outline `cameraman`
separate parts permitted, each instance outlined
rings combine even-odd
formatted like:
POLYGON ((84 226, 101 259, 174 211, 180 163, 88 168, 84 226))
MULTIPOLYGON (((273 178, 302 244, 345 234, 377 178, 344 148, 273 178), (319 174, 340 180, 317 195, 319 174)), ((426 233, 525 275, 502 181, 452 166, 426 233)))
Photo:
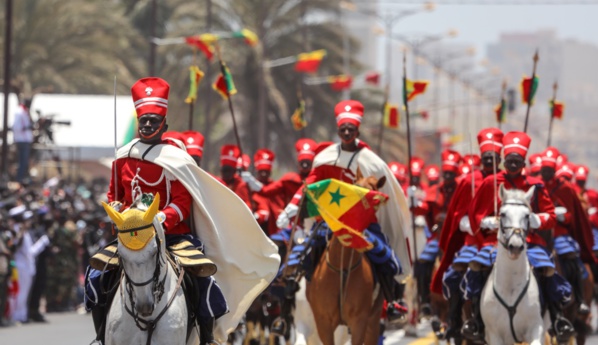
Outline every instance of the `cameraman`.
POLYGON ((17 182, 22 183, 25 179, 29 180, 29 162, 33 139, 32 122, 29 110, 31 105, 32 100, 30 98, 26 98, 22 104, 21 103, 15 115, 13 127, 13 139, 16 144, 18 161, 17 182))

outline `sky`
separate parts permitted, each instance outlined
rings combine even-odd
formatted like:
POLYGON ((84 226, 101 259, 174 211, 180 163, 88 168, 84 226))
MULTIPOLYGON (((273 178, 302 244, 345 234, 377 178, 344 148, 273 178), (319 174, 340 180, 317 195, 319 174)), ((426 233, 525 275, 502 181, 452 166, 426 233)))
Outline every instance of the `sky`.
MULTIPOLYGON (((533 32, 546 29, 554 29, 558 37, 564 39, 570 38, 598 45, 598 3, 594 5, 448 5, 438 4, 432 12, 424 12, 407 17, 395 24, 393 32, 404 34, 436 34, 445 32, 451 29, 458 29, 458 37, 449 40, 456 43, 472 44, 476 46, 478 57, 484 57, 487 45, 493 42, 497 42, 501 33, 508 32, 533 32)), ((389 13, 421 5, 398 5, 386 0, 379 5, 383 13, 389 13)))

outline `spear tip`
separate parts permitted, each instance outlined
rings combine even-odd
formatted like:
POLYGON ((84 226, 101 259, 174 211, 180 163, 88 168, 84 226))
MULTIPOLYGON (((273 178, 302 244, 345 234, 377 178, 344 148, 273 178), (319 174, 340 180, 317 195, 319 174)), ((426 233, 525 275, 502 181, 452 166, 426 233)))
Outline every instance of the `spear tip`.
POLYGON ((558 88, 558 81, 555 81, 553 85, 553 90, 555 90, 555 92, 558 88))
POLYGON ((537 62, 539 59, 539 51, 540 50, 536 49, 533 59, 534 62, 537 62))

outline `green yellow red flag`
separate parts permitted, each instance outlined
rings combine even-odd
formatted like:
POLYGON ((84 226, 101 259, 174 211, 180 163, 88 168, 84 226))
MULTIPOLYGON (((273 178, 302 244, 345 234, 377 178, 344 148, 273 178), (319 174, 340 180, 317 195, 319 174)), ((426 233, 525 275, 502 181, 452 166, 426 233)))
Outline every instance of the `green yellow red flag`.
POLYGON ((237 92, 233 81, 232 76, 228 67, 224 66, 224 73, 221 73, 211 87, 216 91, 226 100, 232 95, 236 94, 237 92))
POLYGON ((200 70, 198 66, 190 66, 190 84, 189 93, 186 99, 185 98, 185 103, 194 103, 197 97, 198 86, 200 82, 204 75, 204 73, 200 70))
POLYGON ((405 103, 412 100, 417 96, 421 94, 425 93, 429 82, 424 80, 414 80, 406 79, 404 90, 404 99, 405 103))
POLYGON ((549 101, 550 107, 550 111, 551 115, 553 118, 562 119, 563 114, 565 106, 563 102, 559 102, 555 100, 551 100, 549 101))
POLYGON ((253 32, 245 28, 239 31, 233 32, 232 36, 236 38, 243 38, 246 44, 253 47, 254 46, 259 42, 258 36, 253 32))
POLYGON ((520 87, 522 98, 522 102, 525 104, 533 104, 534 99, 538 86, 539 82, 539 78, 537 76, 531 77, 526 77, 524 76, 521 82, 520 87))
POLYGON ((384 125, 388 128, 394 129, 399 128, 400 118, 399 106, 395 104, 386 103, 384 104, 383 121, 384 125))
POLYGON ((196 48, 203 52, 203 53, 210 62, 213 58, 214 52, 214 48, 212 44, 216 39, 217 41, 217 36, 210 34, 202 34, 204 35, 186 37, 185 40, 187 44, 196 48), (211 40, 214 39, 214 41, 211 40))
POLYGON ((297 106, 292 116, 291 115, 291 120, 293 127, 296 131, 299 131, 307 126, 307 122, 305 118, 305 101, 301 99, 299 99, 297 106))
POLYGON ((497 123, 505 123, 506 121, 506 102, 504 98, 501 101, 494 109, 496 115, 496 119, 497 123))
POLYGON ((330 85, 332 90, 337 91, 343 91, 343 90, 351 88, 352 82, 352 77, 349 75, 339 75, 337 76, 330 76, 328 77, 328 81, 330 85))
POLYGON ((343 245, 354 248, 359 251, 364 251, 372 248, 372 244, 364 236, 363 231, 372 223, 376 221, 376 210, 388 200, 388 196, 380 192, 353 185, 334 179, 327 179, 308 185, 306 190, 307 202, 307 212, 309 217, 321 216, 343 245))
POLYGON ((318 69, 322 60, 326 55, 326 50, 321 49, 314 51, 308 52, 297 55, 297 61, 295 65, 295 69, 297 72, 310 73, 315 73, 318 69))

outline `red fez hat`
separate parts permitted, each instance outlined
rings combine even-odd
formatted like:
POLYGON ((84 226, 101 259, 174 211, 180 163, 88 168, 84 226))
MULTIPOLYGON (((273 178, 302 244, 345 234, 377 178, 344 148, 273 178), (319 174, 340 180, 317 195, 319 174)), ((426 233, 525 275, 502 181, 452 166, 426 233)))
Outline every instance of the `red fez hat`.
POLYGON ((512 131, 505 134, 503 138, 503 152, 505 157, 512 153, 516 153, 525 158, 528 150, 531 143, 531 139, 526 133, 517 131, 512 131))
POLYGON ((530 155, 529 159, 530 167, 530 173, 533 174, 539 173, 540 170, 542 165, 542 155, 538 153, 537 153, 530 155))
POLYGON ((549 167, 555 169, 556 169, 557 162, 557 158, 560 154, 560 153, 557 148, 552 147, 548 147, 542 152, 541 157, 541 167, 549 167))
POLYGON ((442 167, 442 171, 448 171, 457 172, 458 170, 459 164, 461 160, 461 156, 457 151, 451 150, 445 150, 441 153, 442 167))
POLYGON ((466 164, 461 164, 459 167, 459 175, 462 176, 467 174, 471 172, 472 171, 472 167, 470 165, 466 164))
POLYGON ((249 156, 250 155, 244 154, 239 157, 238 156, 236 167, 237 169, 248 170, 251 163, 251 160, 249 156))
POLYGON ((364 109, 363 105, 359 102, 354 100, 345 100, 338 103, 335 107, 335 113, 337 125, 338 127, 344 123, 350 123, 358 127, 359 127, 363 117, 364 109))
POLYGON ((435 181, 439 180, 440 176, 440 170, 437 165, 427 165, 425 169, 425 174, 428 181, 435 181))
POLYGON ((237 161, 240 156, 240 150, 236 145, 232 145, 228 144, 222 146, 220 160, 221 166, 230 166, 236 168, 237 168, 237 161))
POLYGON ((131 91, 132 96, 138 118, 145 114, 156 114, 165 117, 167 113, 169 89, 169 84, 163 79, 156 77, 141 78, 132 86, 131 91))
POLYGON ((568 162, 568 156, 565 154, 560 154, 557 158, 556 162, 557 166, 557 170, 558 169, 568 162))
POLYGON ((271 171, 273 163, 275 156, 274 152, 268 149, 258 149, 254 155, 254 165, 257 170, 266 170, 271 171))
POLYGON ((574 173, 576 169, 575 165, 573 163, 567 162, 560 167, 556 173, 556 177, 563 177, 568 180, 572 180, 574 173))
POLYGON ((325 141, 323 142, 318 143, 315 149, 316 156, 318 154, 328 147, 334 144, 333 142, 325 141))
POLYGON ((579 165, 575 170, 575 179, 578 180, 582 181, 586 181, 589 174, 589 169, 587 166, 583 165, 579 165))
POLYGON ((479 155, 473 154, 467 154, 469 155, 464 155, 462 158, 463 163, 466 165, 474 167, 480 167, 481 165, 481 159, 479 155))
POLYGON ((181 133, 184 139, 184 142, 188 153, 193 156, 197 156, 202 157, 203 155, 204 137, 201 133, 196 131, 189 130, 181 133))
POLYGON ((481 153, 489 151, 493 151, 500 154, 503 147, 503 135, 502 131, 496 128, 485 128, 478 133, 477 138, 481 153))
POLYGON ((400 180, 398 181, 403 181, 407 179, 407 168, 405 165, 398 162, 389 162, 388 165, 396 179, 400 180))
POLYGON ((418 157, 413 157, 411 158, 410 167, 412 176, 420 176, 422 171, 424 167, 424 160, 418 157))
POLYGON ((295 148, 297 152, 297 161, 308 160, 313 161, 316 154, 316 150, 317 144, 314 140, 307 138, 303 138, 298 140, 295 144, 295 148))

